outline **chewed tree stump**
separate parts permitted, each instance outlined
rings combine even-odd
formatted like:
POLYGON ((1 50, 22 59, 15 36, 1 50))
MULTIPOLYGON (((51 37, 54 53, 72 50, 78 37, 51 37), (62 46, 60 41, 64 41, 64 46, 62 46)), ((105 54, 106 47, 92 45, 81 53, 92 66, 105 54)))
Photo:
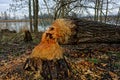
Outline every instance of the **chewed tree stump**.
POLYGON ((29 70, 33 70, 34 73, 35 71, 35 79, 39 79, 39 76, 41 76, 46 80, 64 80, 64 79, 66 80, 68 76, 69 67, 63 56, 64 52, 63 48, 59 45, 58 39, 60 39, 61 44, 62 43, 66 43, 71 34, 71 29, 69 28, 75 26, 73 25, 72 25, 71 21, 62 19, 59 19, 54 22, 53 23, 49 28, 50 29, 48 29, 43 33, 41 41, 33 50, 29 57, 26 61, 26 63, 24 67, 24 68, 26 71, 28 67, 29 70))
POLYGON ((44 60, 42 64, 42 74, 41 72, 42 77, 46 80, 60 80, 67 79, 69 76, 69 67, 66 61, 64 60, 66 59, 61 59, 57 60, 44 60))
POLYGON ((24 33, 24 42, 31 42, 32 41, 32 37, 30 31, 29 30, 25 30, 24 33))
MULTIPOLYGON (((68 79, 69 78, 70 68, 68 64, 64 58, 63 59, 55 60, 42 60, 39 58, 28 58, 26 61, 25 66, 23 68, 28 71, 31 71, 33 73, 31 79, 40 80, 38 79, 49 80, 61 80, 68 79)), ((31 76, 30 74, 29 76, 31 76)))

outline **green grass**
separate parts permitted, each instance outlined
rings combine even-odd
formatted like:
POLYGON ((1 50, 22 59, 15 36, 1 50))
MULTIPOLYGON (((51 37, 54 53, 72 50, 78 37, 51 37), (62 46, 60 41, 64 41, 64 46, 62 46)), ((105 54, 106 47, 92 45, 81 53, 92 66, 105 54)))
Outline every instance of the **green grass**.
POLYGON ((97 64, 100 62, 98 59, 94 58, 91 58, 87 59, 87 60, 92 63, 97 64))

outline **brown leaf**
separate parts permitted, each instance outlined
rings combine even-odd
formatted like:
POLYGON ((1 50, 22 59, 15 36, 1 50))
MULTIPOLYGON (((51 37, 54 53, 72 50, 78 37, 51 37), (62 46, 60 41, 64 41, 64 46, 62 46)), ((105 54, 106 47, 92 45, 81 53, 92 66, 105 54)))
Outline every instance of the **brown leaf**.
POLYGON ((109 73, 113 80, 118 80, 118 78, 117 74, 113 73, 114 72, 109 71, 109 73))

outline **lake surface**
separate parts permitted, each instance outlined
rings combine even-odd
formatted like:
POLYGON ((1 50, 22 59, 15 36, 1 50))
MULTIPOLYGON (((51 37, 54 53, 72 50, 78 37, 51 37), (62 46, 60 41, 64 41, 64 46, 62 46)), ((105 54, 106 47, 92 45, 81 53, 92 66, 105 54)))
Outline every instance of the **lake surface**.
MULTIPOLYGON (((30 25, 29 22, 0 22, 0 30, 3 29, 8 29, 12 31, 13 30, 18 31, 16 32, 20 32, 22 30, 26 29, 30 29, 30 25)), ((39 31, 44 31, 50 24, 50 22, 38 22, 38 27, 39 31)))
MULTIPOLYGON (((17 31, 18 32, 19 32, 25 29, 30 29, 30 26, 29 21, 26 21, 22 22, 24 21, 19 22, 21 21, 17 22, 13 21, 7 22, 3 21, 5 22, 0 22, 0 30, 3 29, 8 29, 12 31, 13 30, 17 31)), ((38 23, 38 29, 39 31, 43 31, 46 30, 46 29, 50 24, 51 26, 52 20, 39 20, 38 23)), ((115 21, 111 21, 113 22, 108 22, 108 24, 115 24, 115 21)), ((120 26, 120 23, 116 24, 119 26, 120 26)))

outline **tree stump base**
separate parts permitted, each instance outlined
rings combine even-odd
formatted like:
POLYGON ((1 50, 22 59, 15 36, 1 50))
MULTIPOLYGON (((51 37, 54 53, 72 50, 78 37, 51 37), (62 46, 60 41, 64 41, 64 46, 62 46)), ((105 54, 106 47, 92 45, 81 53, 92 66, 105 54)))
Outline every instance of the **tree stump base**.
POLYGON ((23 70, 31 71, 35 74, 33 74, 33 79, 36 79, 34 80, 42 78, 44 80, 67 80, 69 76, 70 71, 69 73, 70 68, 68 64, 64 58, 63 59, 55 60, 42 60, 39 58, 28 58, 26 61, 26 62, 23 68, 25 69, 23 70))
POLYGON ((25 37, 24 35, 24 42, 29 42, 33 41, 32 38, 31 34, 29 30, 25 30, 24 33, 25 37))
POLYGON ((66 59, 60 59, 58 60, 44 60, 42 63, 42 71, 41 76, 46 80, 63 80, 68 78, 69 74, 69 67, 66 61, 64 60, 66 59))

